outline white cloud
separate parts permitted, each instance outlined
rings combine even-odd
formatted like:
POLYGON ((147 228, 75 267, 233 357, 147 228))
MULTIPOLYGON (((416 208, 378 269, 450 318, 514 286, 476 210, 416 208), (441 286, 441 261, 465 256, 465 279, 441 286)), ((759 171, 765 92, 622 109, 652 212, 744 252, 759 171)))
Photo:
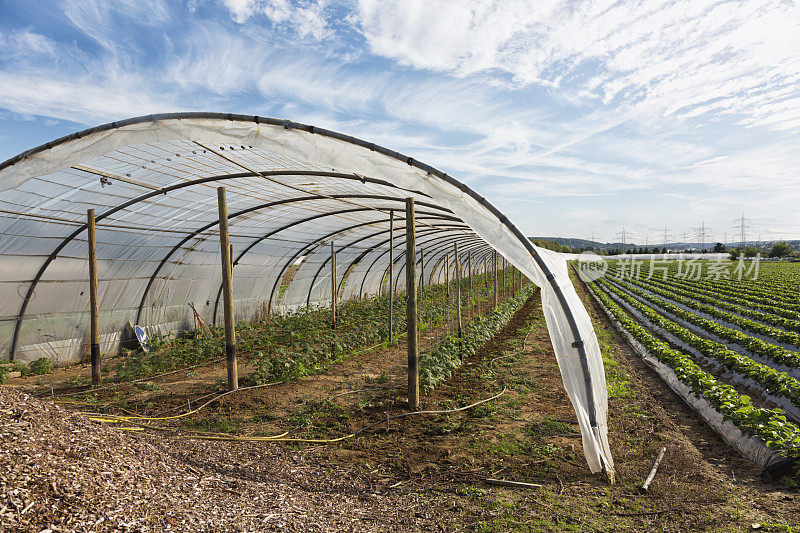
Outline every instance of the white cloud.
POLYGON ((753 208, 768 209, 760 187, 781 195, 773 214, 798 202, 796 132, 800 124, 800 67, 793 51, 792 5, 755 0, 746 4, 702 2, 579 3, 506 1, 361 3, 353 10, 339 2, 240 0, 181 7, 155 1, 110 3, 72 0, 64 3, 65 39, 38 29, 0 29, 0 107, 22 115, 39 115, 91 124, 154 112, 206 109, 280 116, 349 133, 393 148, 448 171, 489 195, 498 206, 521 216, 525 228, 536 233, 580 232, 598 212, 620 210, 599 224, 679 225, 665 218, 712 216, 703 203, 713 199, 718 218, 753 196, 753 208), (216 8, 217 17, 198 18, 216 8))
POLYGON ((256 6, 256 0, 224 0, 223 3, 229 9, 233 19, 240 24, 245 22, 254 13, 256 6))
POLYGON ((319 40, 331 35, 324 12, 327 1, 323 0, 310 1, 294 4, 287 0, 223 0, 224 4, 229 10, 233 19, 239 24, 243 24, 253 17, 262 15, 277 27, 283 27, 295 32, 302 38, 310 37, 319 40))
POLYGON ((800 48, 800 4, 778 0, 750 0, 743 2, 681 0, 665 4, 659 0, 573 3, 475 0, 456 3, 440 0, 360 0, 358 22, 372 51, 413 67, 450 72, 463 76, 489 70, 506 74, 519 84, 551 85, 589 100, 600 96, 606 105, 628 107, 641 114, 692 116, 713 111, 742 115, 747 124, 769 124, 777 128, 796 128, 798 119, 800 48))
POLYGON ((0 50, 4 50, 7 55, 6 60, 17 61, 24 61, 41 56, 52 57, 56 54, 57 44, 53 40, 43 35, 24 30, 18 30, 5 33, 0 33, 0 50))

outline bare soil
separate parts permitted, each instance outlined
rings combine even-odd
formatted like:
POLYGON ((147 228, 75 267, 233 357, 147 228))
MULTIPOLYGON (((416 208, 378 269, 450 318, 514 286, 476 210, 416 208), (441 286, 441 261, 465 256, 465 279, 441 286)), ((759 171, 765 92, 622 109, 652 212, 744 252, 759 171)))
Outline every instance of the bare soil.
MULTIPOLYGON (((497 399, 450 415, 418 415, 394 420, 335 443, 209 441, 185 436, 203 431, 225 436, 272 435, 288 431, 290 437, 336 438, 405 411, 405 344, 349 358, 321 375, 286 384, 232 394, 187 418, 151 423, 170 430, 127 432, 90 421, 76 412, 98 406, 44 403, 9 387, 0 387, 0 529, 40 531, 54 525, 63 530, 168 530, 172 529, 357 531, 386 530, 498 531, 521 530, 732 530, 783 530, 798 523, 796 495, 781 485, 761 483, 756 468, 731 450, 646 367, 587 299, 607 361, 610 435, 618 482, 610 486, 605 475, 588 473, 570 401, 565 395, 537 292, 493 340, 423 400, 423 409, 455 409, 506 391, 497 399), (647 495, 638 491, 661 446, 667 446, 666 456, 647 495), (487 477, 541 484, 539 489, 513 489, 486 484, 487 477)), ((224 368, 219 365, 190 376, 178 373, 175 381, 198 381, 192 387, 170 387, 168 378, 153 384, 162 390, 144 390, 108 408, 122 414, 120 406, 150 412, 167 409, 208 392, 208 379, 224 368)), ((14 381, 17 387, 41 390, 34 377, 14 381)))

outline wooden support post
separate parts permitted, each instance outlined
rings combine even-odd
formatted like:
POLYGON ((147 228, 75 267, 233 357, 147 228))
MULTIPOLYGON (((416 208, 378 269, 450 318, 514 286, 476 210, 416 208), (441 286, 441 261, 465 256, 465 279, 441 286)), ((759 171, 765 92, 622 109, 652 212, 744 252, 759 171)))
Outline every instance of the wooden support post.
POLYGON ((504 258, 503 265, 504 265, 503 276, 504 283, 505 289, 505 297, 508 298, 510 291, 510 285, 508 280, 509 274, 509 264, 508 260, 504 258))
POLYGON ((494 290, 494 306, 497 306, 499 302, 498 285, 498 256, 497 251, 494 251, 493 256, 493 268, 494 290))
POLYGON ((489 257, 490 256, 486 255, 483 262, 484 282, 485 287, 488 288, 489 286, 489 270, 488 265, 489 257))
POLYGON ((390 213, 389 259, 389 274, 388 278, 389 306, 389 342, 391 343, 393 339, 393 304, 394 296, 393 277, 394 251, 393 247, 394 225, 394 213, 393 209, 390 213))
POLYGON ((332 278, 331 285, 331 324, 332 330, 336 328, 337 298, 337 286, 336 257, 334 241, 332 240, 330 244, 331 254, 331 274, 332 278))
POLYGON ((508 263, 504 256, 502 262, 502 278, 503 294, 503 298, 507 298, 508 292, 507 275, 508 263))
POLYGON ((474 316, 474 310, 472 310, 475 300, 473 292, 473 277, 472 254, 471 249, 468 253, 468 273, 469 279, 468 288, 469 298, 468 296, 469 307, 471 311, 471 316, 474 316))
MULTIPOLYGON (((419 284, 418 293, 421 294, 424 287, 424 279, 425 275, 424 266, 424 251, 420 248, 420 269, 419 284)), ((422 315, 421 304, 418 308, 418 316, 422 315)))
POLYGON ((99 324, 99 301, 97 271, 96 239, 95 230, 95 213, 93 208, 87 211, 88 224, 87 222, 88 240, 90 311, 90 330, 91 338, 90 349, 91 371, 91 382, 92 386, 99 386, 101 382, 100 369, 99 324))
POLYGON ((227 385, 229 391, 238 390, 238 373, 235 342, 234 304, 233 300, 231 247, 229 242, 228 219, 225 187, 218 187, 218 205, 220 236, 221 260, 223 284, 223 303, 225 334, 225 346, 227 365, 227 385))
POLYGON ((419 354, 418 349, 419 337, 417 317, 417 290, 415 230, 415 210, 413 198, 406 198, 406 271, 407 342, 408 364, 408 395, 409 409, 415 411, 419 409, 419 354))
POLYGON ((458 243, 454 243, 455 267, 456 300, 457 316, 457 333, 459 340, 459 350, 460 358, 463 362, 463 347, 461 343, 463 336, 461 286, 461 275, 460 260, 458 248, 458 243))

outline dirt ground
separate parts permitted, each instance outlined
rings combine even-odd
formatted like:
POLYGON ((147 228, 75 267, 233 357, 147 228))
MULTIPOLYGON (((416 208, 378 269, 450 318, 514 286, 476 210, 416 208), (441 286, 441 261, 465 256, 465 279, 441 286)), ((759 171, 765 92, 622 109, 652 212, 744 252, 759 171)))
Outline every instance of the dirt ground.
MULTIPOLYGON (((13 381, 14 387, 0 387, 0 510, 0 529, 34 531, 107 529, 154 530, 185 529, 231 530, 300 529, 315 531, 427 530, 458 531, 621 530, 750 530, 783 531, 800 521, 795 515, 797 496, 781 485, 760 482, 757 469, 730 449, 638 359, 586 298, 604 354, 610 395, 609 406, 610 438, 618 476, 613 486, 603 474, 591 475, 583 458, 575 416, 561 383, 537 292, 502 331, 435 390, 423 397, 423 410, 455 409, 504 393, 495 399, 459 413, 422 415, 383 421, 405 412, 405 344, 352 357, 322 374, 291 383, 234 393, 188 417, 148 423, 166 429, 129 432, 89 421, 76 411, 101 409, 115 389, 93 398, 94 403, 54 405, 20 394, 19 389, 42 390, 35 377, 13 381), (288 438, 327 439, 343 438, 376 421, 377 427, 333 443, 210 441, 186 436, 265 436, 287 433, 288 438), (662 445, 668 450, 648 493, 638 491, 662 445), (534 483, 543 486, 529 490, 488 485, 487 478, 534 483)), ((224 369, 219 365, 145 382, 105 408, 113 412, 179 412, 209 391, 209 378, 224 369)), ((44 378, 64 383, 56 374, 44 378)))

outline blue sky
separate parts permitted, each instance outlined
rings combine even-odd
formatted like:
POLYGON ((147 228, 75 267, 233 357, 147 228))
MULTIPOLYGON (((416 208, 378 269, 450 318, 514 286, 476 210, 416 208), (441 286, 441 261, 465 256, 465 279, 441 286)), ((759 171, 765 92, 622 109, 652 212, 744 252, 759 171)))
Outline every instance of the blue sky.
POLYGON ((381 1, 196 0, 168 2, 153 0, 48 2, 33 0, 0 3, 0 159, 88 126, 148 113, 194 110, 243 113, 286 118, 348 133, 396 149, 453 174, 485 195, 530 234, 572 236, 612 240, 623 227, 639 242, 661 243, 665 226, 675 241, 705 223, 711 240, 734 239, 734 219, 744 212, 753 225, 749 238, 800 238, 800 13, 800 3, 774 0, 710 1, 697 0, 596 2, 535 0, 381 1))

